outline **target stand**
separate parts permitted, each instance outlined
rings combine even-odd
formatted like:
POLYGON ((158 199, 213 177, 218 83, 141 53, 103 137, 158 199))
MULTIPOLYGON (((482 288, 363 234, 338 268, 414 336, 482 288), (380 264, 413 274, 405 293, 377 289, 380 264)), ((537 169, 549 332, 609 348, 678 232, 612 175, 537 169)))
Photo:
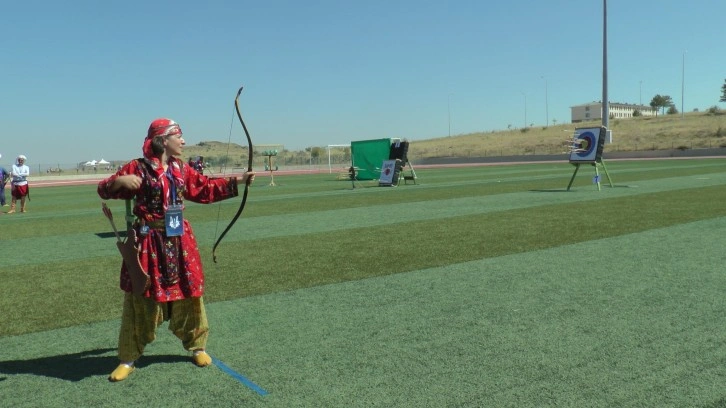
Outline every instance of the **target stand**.
POLYGON ((601 179, 599 167, 602 167, 605 174, 611 187, 614 187, 612 180, 603 161, 602 156, 607 130, 603 125, 602 127, 576 128, 572 139, 569 143, 569 149, 570 153, 569 162, 575 166, 575 169, 567 187, 567 191, 569 191, 573 183, 581 164, 591 164, 595 169, 594 183, 596 183, 599 191, 601 190, 601 179))
POLYGON ((348 170, 348 176, 351 181, 352 185, 352 189, 356 189, 356 182, 358 183, 358 187, 363 187, 358 179, 358 174, 359 168, 354 166, 351 166, 348 170))
POLYGON ((276 164, 273 169, 273 160, 272 158, 278 155, 278 150, 267 150, 262 152, 263 155, 266 156, 265 165, 265 170, 269 171, 271 181, 269 186, 277 186, 275 185, 273 172, 279 169, 276 164))

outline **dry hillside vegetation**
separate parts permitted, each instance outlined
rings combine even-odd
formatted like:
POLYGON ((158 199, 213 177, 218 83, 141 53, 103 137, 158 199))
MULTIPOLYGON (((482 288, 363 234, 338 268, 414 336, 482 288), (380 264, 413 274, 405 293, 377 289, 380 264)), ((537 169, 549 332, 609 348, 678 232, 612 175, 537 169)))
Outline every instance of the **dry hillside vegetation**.
MULTIPOLYGON (((700 112, 652 117, 642 117, 627 119, 613 119, 608 122, 613 135, 613 143, 607 146, 607 151, 634 151, 726 147, 726 110, 713 113, 700 112)), ((576 127, 599 126, 600 122, 590 122, 575 124, 561 124, 547 127, 539 126, 514 130, 482 132, 423 140, 411 140, 409 156, 417 159, 433 157, 474 157, 543 154, 562 154, 576 127)), ((226 157, 236 166, 246 166, 247 148, 237 144, 230 144, 213 141, 205 141, 193 146, 185 146, 185 156, 226 157)), ((280 151, 275 163, 304 163, 309 160, 310 152, 296 151, 280 151)), ((256 166, 262 163, 263 157, 255 157, 256 166)), ((327 157, 320 157, 317 161, 327 161, 327 157)), ((380 135, 380 137, 396 137, 396 135, 380 135)), ((321 150, 325 156, 325 146, 320 146, 321 150)))
MULTIPOLYGON (((672 115, 609 120, 609 127, 612 131, 613 143, 607 146, 607 151, 624 151, 688 149, 719 147, 726 147, 726 111, 713 114, 695 112, 683 115, 672 115)), ((515 130, 476 133, 411 142, 411 152, 416 158, 431 157, 474 157, 504 155, 541 154, 556 154, 565 152, 565 146, 570 139, 576 127, 600 126, 600 122, 566 124, 546 127, 531 127, 527 131, 515 130)))

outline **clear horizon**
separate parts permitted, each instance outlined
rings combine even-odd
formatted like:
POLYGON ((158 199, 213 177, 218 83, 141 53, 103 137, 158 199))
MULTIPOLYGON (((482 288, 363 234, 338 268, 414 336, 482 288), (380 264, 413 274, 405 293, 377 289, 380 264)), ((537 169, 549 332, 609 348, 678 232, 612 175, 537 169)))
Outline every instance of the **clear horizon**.
MULTIPOLYGON (((570 107, 602 99, 602 1, 501 2, 492 4, 479 1, 422 2, 406 0, 356 2, 318 1, 303 3, 291 1, 254 2, 208 1, 98 3, 84 0, 67 2, 35 1, 9 3, 0 16, 4 61, 0 68, 3 79, 1 166, 10 166, 19 153, 27 156, 29 167, 96 160, 128 160, 139 156, 147 125, 156 117, 171 117, 180 123, 188 145, 211 140, 244 144, 244 134, 234 114, 233 100, 239 87, 244 86, 239 105, 255 144, 282 144, 289 150, 386 137, 418 140, 531 125, 570 123, 570 107)), ((654 94, 670 95, 679 111, 705 110, 719 103, 726 59, 718 32, 726 2, 706 0, 689 3, 652 1, 608 1, 608 99, 612 102, 648 105, 654 94)))

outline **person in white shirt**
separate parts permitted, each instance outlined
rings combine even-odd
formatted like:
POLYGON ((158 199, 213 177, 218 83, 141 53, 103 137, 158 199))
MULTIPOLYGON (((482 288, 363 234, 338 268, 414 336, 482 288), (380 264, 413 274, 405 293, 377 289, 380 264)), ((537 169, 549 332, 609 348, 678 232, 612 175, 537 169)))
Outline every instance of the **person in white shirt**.
POLYGON ((16 163, 12 166, 11 177, 11 192, 12 198, 10 210, 6 213, 11 214, 16 212, 16 202, 19 198, 21 202, 20 211, 24 213, 26 211, 26 200, 29 196, 29 190, 27 178, 30 174, 29 168, 24 162, 28 159, 23 155, 19 155, 16 160, 16 163))

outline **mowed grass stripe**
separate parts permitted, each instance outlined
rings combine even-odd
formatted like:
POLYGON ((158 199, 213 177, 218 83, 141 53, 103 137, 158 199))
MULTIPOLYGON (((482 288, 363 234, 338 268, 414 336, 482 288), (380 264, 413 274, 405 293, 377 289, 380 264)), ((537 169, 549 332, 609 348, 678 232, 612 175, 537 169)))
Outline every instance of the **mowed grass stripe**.
POLYGON ((215 310, 229 319, 218 323, 218 329, 230 334, 216 343, 217 350, 234 364, 235 354, 257 380, 273 390, 269 404, 306 401, 328 406, 344 406, 352 394, 356 401, 375 401, 388 406, 704 406, 723 397, 724 355, 722 317, 726 307, 721 289, 726 282, 722 271, 720 238, 726 225, 724 217, 676 226, 511 255, 270 296, 214 304, 215 310), (277 350, 287 350, 287 355, 277 355, 277 350))
POLYGON ((723 196, 722 186, 673 191, 588 202, 586 207, 579 203, 570 203, 432 220, 408 222, 392 225, 310 234, 303 237, 285 237, 253 241, 234 247, 240 251, 228 250, 217 252, 220 257, 224 256, 220 270, 234 269, 234 265, 243 265, 243 272, 248 277, 243 288, 224 287, 223 281, 212 293, 223 298, 255 294, 272 285, 285 288, 312 286, 431 267, 540 249, 614 236, 723 216, 726 212, 719 198, 723 196), (695 212, 694 195, 699 197, 698 208, 695 212), (266 265, 266 268, 253 268, 255 263, 266 265))
MULTIPOLYGON (((605 188, 605 191, 598 191, 593 187, 577 189, 565 194, 563 188, 553 190, 521 191, 522 185, 517 186, 517 192, 505 194, 479 195, 446 199, 436 193, 423 202, 418 196, 411 202, 387 204, 378 201, 374 203, 362 200, 355 209, 345 206, 339 209, 297 212, 275 216, 254 216, 246 218, 225 237, 226 242, 248 241, 281 236, 306 234, 372 226, 382 226, 411 221, 441 219, 462 215, 471 215, 562 203, 600 200, 611 197, 634 196, 651 192, 724 184, 722 173, 641 181, 636 188, 605 188)), ((116 253, 116 247, 110 243, 115 239, 110 226, 99 210, 97 216, 91 221, 96 227, 96 233, 79 232, 73 227, 88 224, 73 223, 66 217, 54 223, 45 222, 44 228, 54 235, 23 238, 17 237, 4 244, 8 254, 5 261, 8 266, 16 266, 30 263, 78 259, 87 256, 110 256, 116 253), (105 239, 98 236, 99 231, 105 233, 105 239), (57 235, 59 231, 67 231, 66 235, 57 235)), ((213 242, 227 224, 216 221, 205 222, 194 218, 198 216, 208 220, 209 214, 199 213, 200 205, 191 206, 186 216, 192 220, 194 230, 200 244, 213 242)), ((116 211, 117 226, 123 230, 123 211, 116 211)), ((208 211, 215 207, 206 206, 208 211)))
MULTIPOLYGON (((529 251, 619 235, 723 216, 726 212, 722 204, 723 191, 721 185, 588 201, 584 206, 581 201, 428 220, 389 223, 385 225, 344 229, 223 244, 218 250, 218 265, 211 262, 209 245, 200 248, 207 269, 208 301, 215 301, 359 279, 529 251)), ((10 314, 0 336, 112 318, 115 310, 106 303, 117 291, 118 254, 71 261, 52 261, 30 264, 8 270, 6 282, 7 293, 23 293, 27 296, 0 298, 0 307, 17 311, 10 314), (74 284, 90 285, 89 293, 78 295, 74 284), (88 302, 87 309, 74 308, 77 300, 88 302), (64 314, 65 310, 78 311, 73 315, 64 314), (56 309, 49 316, 47 309, 56 309)))
POLYGON ((726 283, 719 260, 722 251, 720 241, 726 221, 723 217, 633 234, 365 280, 208 304, 213 330, 209 346, 211 353, 266 388, 271 393, 263 400, 218 370, 194 368, 184 357, 174 336, 160 329, 157 341, 148 348, 139 369, 127 383, 98 387, 115 363, 114 351, 118 320, 0 339, 0 346, 5 352, 0 368, 5 375, 0 385, 8 406, 30 406, 39 400, 46 406, 87 405, 89 401, 111 407, 153 403, 177 406, 204 395, 202 390, 214 390, 214 395, 203 400, 215 406, 358 406, 379 405, 403 407, 440 406, 718 406, 723 397, 724 357, 722 318, 726 306, 721 289, 726 283), (159 401, 159 388, 167 391, 159 401))
MULTIPOLYGON (((287 177, 288 183, 278 188, 264 186, 262 180, 252 188, 244 218, 363 207, 378 205, 491 195, 532 190, 562 190, 567 186, 574 167, 564 164, 543 163, 539 164, 442 169, 426 169, 421 171, 421 184, 389 188, 374 187, 351 190, 349 182, 332 180, 329 173, 287 177)), ((65 233, 94 233, 111 230, 101 213, 95 186, 81 186, 51 187, 33 189, 33 198, 29 213, 0 218, 0 242, 30 237, 61 235, 65 233), (55 222, 59 217, 65 222, 55 222)), ((616 162, 610 165, 610 173, 618 185, 651 179, 696 176, 724 178, 713 171, 723 166, 721 160, 668 160, 670 161, 616 162)), ((231 218, 238 206, 238 200, 230 200, 210 206, 188 203, 188 217, 196 222, 213 222, 216 226, 231 218)), ((574 189, 590 190, 593 173, 591 166, 585 165, 574 182, 574 189)), ((112 199, 109 203, 121 228, 123 223, 124 203, 112 199)))

